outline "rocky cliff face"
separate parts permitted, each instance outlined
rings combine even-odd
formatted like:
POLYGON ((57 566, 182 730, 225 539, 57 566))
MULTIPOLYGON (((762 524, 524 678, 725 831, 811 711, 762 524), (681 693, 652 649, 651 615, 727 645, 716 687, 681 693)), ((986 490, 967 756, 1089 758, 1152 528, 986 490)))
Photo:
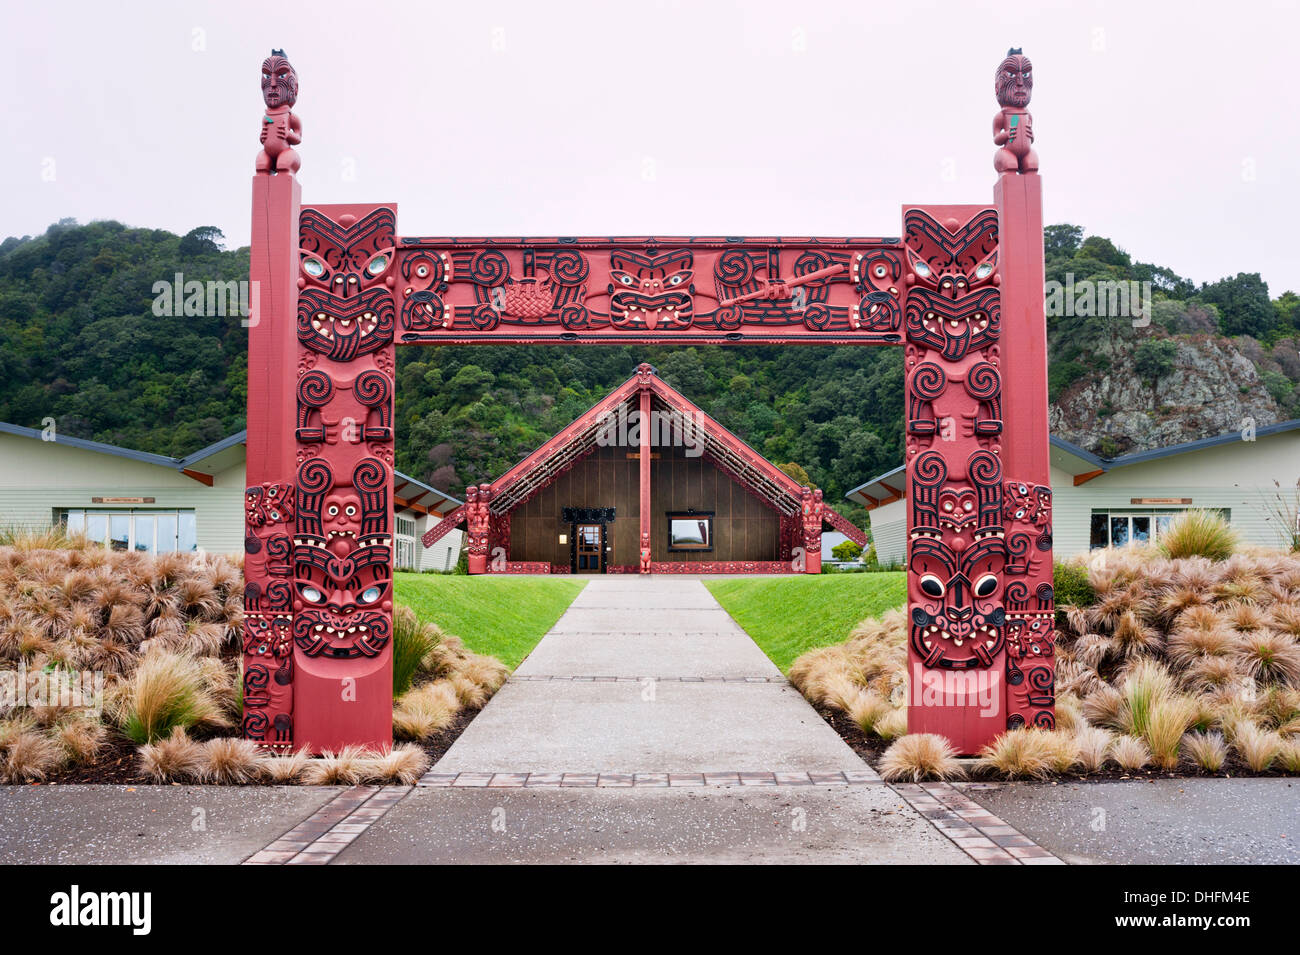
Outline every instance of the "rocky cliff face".
POLYGON ((1091 373, 1062 392, 1049 410, 1050 431, 1104 457, 1167 446, 1239 430, 1251 423, 1257 428, 1280 420, 1279 408, 1262 383, 1254 363, 1225 338, 1205 335, 1175 338, 1177 349, 1171 370, 1153 382, 1140 376, 1134 366, 1133 340, 1120 338, 1100 347, 1108 369, 1091 373))

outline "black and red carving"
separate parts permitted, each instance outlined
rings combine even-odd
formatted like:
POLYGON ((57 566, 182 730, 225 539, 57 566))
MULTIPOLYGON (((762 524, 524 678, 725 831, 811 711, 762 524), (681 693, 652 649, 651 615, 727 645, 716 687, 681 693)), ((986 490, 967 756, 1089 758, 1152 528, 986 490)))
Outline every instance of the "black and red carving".
POLYGON ((291 541, 289 534, 295 521, 295 489, 292 485, 271 483, 247 487, 245 494, 245 579, 242 651, 244 660, 244 714, 241 728, 245 737, 271 746, 289 744, 292 721, 292 644, 288 640, 292 626, 291 541))
POLYGON ((908 210, 904 222, 910 272, 905 321, 908 341, 936 351, 946 362, 958 361, 973 350, 997 343, 1000 330, 1000 301, 997 270, 998 223, 995 210, 986 210, 953 231, 922 210, 908 210))
MULTIPOLYGON (((391 652, 392 548, 393 337, 397 318, 395 212, 383 206, 356 215, 308 208, 300 213, 297 336, 299 345, 296 430, 299 465, 295 487, 248 489, 249 551, 278 577, 269 583, 250 576, 246 596, 250 611, 245 629, 245 735, 268 744, 287 745, 294 743, 292 708, 276 705, 294 680, 346 680, 355 662, 391 652), (286 524, 278 535, 261 529, 286 524)), ((391 677, 377 679, 375 688, 391 687, 391 677)), ((371 707, 382 713, 382 700, 371 707)))
POLYGON ((677 250, 655 255, 644 254, 633 250, 614 250, 610 255, 609 311, 612 324, 618 328, 636 327, 651 331, 661 327, 666 330, 689 327, 693 320, 693 254, 688 250, 677 250))
POLYGON ((863 240, 800 239, 794 241, 728 238, 624 239, 612 237, 606 240, 522 239, 517 241, 421 238, 400 238, 397 251, 401 308, 398 340, 403 343, 456 342, 460 332, 482 342, 485 332, 506 342, 528 329, 553 328, 557 341, 630 342, 647 340, 726 341, 825 334, 862 342, 901 343, 905 252, 897 239, 863 240))
POLYGON ((305 209, 301 215, 300 282, 297 321, 298 339, 308 349, 338 362, 350 362, 360 356, 370 354, 392 343, 396 312, 390 288, 394 251, 395 216, 390 209, 379 209, 345 227, 314 209, 305 209))
POLYGON ((909 585, 914 584, 919 597, 912 603, 911 650, 926 668, 963 669, 992 667, 1005 642, 1001 573, 1006 554, 1002 531, 1000 462, 990 451, 977 449, 964 468, 967 487, 949 484, 949 468, 938 450, 924 451, 913 468, 909 558, 909 585))
POLYGON ((1052 490, 1048 487, 1009 480, 1005 486, 1004 513, 1007 540, 1006 587, 1005 605, 1007 613, 1008 647, 1007 669, 1008 699, 1007 727, 1029 725, 1050 728, 1054 725, 1054 659, 1055 619, 1052 562, 1052 490))
MULTIPOLYGON (((998 219, 995 209, 950 207, 928 210, 908 209, 903 216, 907 269, 904 311, 906 392, 906 444, 909 548, 910 660, 919 668, 983 672, 986 686, 1002 688, 1002 675, 1010 685, 996 695, 1002 706, 987 713, 1000 724, 1021 709, 1021 688, 1034 687, 1032 700, 1042 700, 1042 673, 1030 674, 1022 661, 1041 658, 1051 647, 1039 638, 1044 618, 1031 618, 1044 597, 1050 612, 1050 492, 1006 480, 1002 464, 1003 417, 998 219), (1022 575, 1035 554, 1046 554, 1048 591, 1044 596, 1034 587, 1021 592, 1022 575)), ((1051 713, 1050 704, 1017 719, 1042 725, 1038 712, 1051 713)))

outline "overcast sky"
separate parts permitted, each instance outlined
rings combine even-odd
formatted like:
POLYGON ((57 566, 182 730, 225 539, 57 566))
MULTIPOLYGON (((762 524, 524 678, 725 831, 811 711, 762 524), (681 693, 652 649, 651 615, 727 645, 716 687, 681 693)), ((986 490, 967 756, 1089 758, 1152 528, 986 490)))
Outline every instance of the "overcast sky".
POLYGON ((1034 62, 1033 111, 1049 222, 1070 221, 1199 282, 1246 270, 1262 272, 1273 295, 1300 285, 1294 229, 1300 210, 1300 95, 1295 54, 1300 16, 1295 2, 1171 3, 879 3, 872 0, 582 3, 563 0, 411 3, 47 3, 7 7, 0 51, 6 142, 0 154, 0 235, 39 233, 61 217, 105 218, 182 233, 202 224, 221 227, 231 248, 249 241, 249 189, 262 110, 258 67, 273 45, 285 49, 300 76, 304 202, 397 201, 402 234, 682 234, 897 235, 902 203, 989 202, 992 194, 992 73, 1009 46, 1021 46, 1034 62))

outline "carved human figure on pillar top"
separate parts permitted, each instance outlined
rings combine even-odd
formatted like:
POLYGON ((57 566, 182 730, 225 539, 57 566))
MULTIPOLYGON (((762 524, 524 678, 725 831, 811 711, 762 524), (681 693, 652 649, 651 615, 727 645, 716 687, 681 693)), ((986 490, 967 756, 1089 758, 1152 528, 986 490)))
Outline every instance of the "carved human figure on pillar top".
POLYGON ((256 160, 256 172, 269 174, 286 173, 292 175, 300 169, 300 158, 292 147, 301 143, 301 123, 291 110, 295 104, 298 91, 298 77, 282 50, 272 50, 271 55, 262 63, 261 84, 266 109, 261 126, 260 138, 263 148, 256 160))
POLYGON ((995 94, 1001 110, 994 119, 994 143, 1000 147, 995 154, 995 169, 999 174, 1011 172, 1036 173, 1039 167, 1037 155, 1032 147, 1033 140, 1032 117, 1027 108, 1031 99, 1033 82, 1031 61, 1017 48, 1011 48, 995 73, 995 94))

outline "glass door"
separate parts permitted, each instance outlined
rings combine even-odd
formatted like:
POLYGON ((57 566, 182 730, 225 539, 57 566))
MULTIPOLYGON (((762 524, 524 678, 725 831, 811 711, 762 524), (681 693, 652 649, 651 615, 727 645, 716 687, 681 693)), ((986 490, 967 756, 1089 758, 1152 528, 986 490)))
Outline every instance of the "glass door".
POLYGON ((575 526, 576 556, 576 572, 600 572, 602 551, 603 525, 599 524, 584 524, 575 526))

